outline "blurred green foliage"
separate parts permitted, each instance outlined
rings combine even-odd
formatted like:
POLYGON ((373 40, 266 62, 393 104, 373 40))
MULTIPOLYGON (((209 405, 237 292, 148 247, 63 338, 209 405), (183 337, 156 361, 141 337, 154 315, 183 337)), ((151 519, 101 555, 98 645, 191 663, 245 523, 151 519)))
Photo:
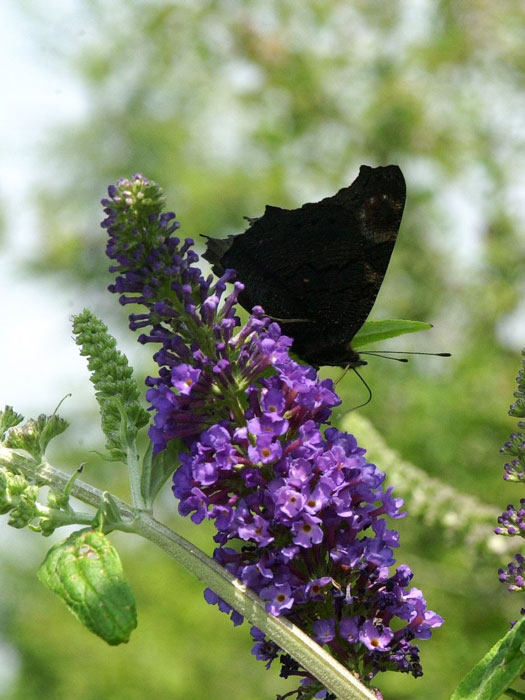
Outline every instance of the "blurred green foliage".
MULTIPOLYGON (((181 235, 237 233, 244 229, 243 215, 258 216, 267 204, 295 206, 327 196, 354 180, 360 164, 399 163, 407 179, 408 199, 398 244, 372 318, 412 318, 434 323, 434 331, 390 343, 388 347, 453 352, 453 359, 417 358, 406 367, 374 358, 365 372, 375 398, 362 411, 402 456, 452 485, 502 509, 520 495, 501 481, 499 448, 515 425, 506 415, 520 358, 506 329, 516 334, 524 280, 523 191, 519 200, 525 153, 522 123, 525 91, 523 36, 525 6, 520 0, 406 1, 287 0, 127 1, 77 3, 73 11, 28 0, 17 7, 26 13, 28 36, 51 49, 56 66, 70 71, 83 91, 87 108, 83 119, 64 124, 49 138, 42 153, 42 178, 34 193, 40 229, 38 253, 27 259, 26 270, 59 279, 62 285, 82 284, 93 300, 99 300, 109 280, 98 203, 109 183, 138 171, 160 183, 182 223, 181 235)), ((247 626, 234 630, 227 618, 203 603, 200 584, 150 548, 115 537, 137 598, 140 625, 125 648, 109 649, 85 631, 35 579, 41 551, 25 559, 7 557, 1 575, 0 617, 3 640, 12 646, 20 663, 18 678, 0 694, 2 700, 178 698, 270 698, 288 686, 250 656, 247 626)), ((409 519, 401 522, 402 548, 397 559, 412 566, 429 602, 447 621, 430 642, 421 643, 425 676, 417 681, 394 674, 377 680, 386 698, 445 698, 468 669, 504 631, 520 606, 497 582, 497 561, 480 561, 465 548, 409 519)), ((161 517, 206 550, 212 551, 209 534, 175 518, 175 506, 167 493, 161 517)), ((337 385, 347 409, 361 402, 364 389, 352 375, 337 385)), ((91 461, 105 487, 126 493, 113 464, 109 482, 101 475, 108 465, 91 461)), ((108 299, 108 324, 125 325, 125 312, 108 299)), ((15 547, 29 546, 28 533, 16 533, 15 547)), ((63 465, 85 457, 64 454, 63 465)))

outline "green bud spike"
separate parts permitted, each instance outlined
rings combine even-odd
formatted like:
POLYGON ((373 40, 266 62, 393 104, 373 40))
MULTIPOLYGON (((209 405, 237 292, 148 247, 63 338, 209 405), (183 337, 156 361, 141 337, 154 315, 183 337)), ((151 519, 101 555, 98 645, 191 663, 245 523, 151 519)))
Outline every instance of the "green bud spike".
POLYGON ((128 642, 131 633, 137 624, 136 608, 132 590, 123 577, 122 565, 118 554, 105 535, 98 530, 85 529, 74 533, 64 541, 51 548, 39 569, 38 576, 43 584, 62 598, 72 613, 90 630, 112 645, 128 642))
POLYGON ((139 429, 149 422, 149 413, 139 404, 139 391, 126 357, 118 351, 115 339, 109 334, 106 325, 88 310, 74 317, 73 326, 77 344, 81 346, 81 354, 88 357, 88 367, 91 373, 91 380, 96 390, 96 397, 100 408, 102 429, 106 437, 106 447, 113 459, 125 461, 129 444, 134 440, 139 429))

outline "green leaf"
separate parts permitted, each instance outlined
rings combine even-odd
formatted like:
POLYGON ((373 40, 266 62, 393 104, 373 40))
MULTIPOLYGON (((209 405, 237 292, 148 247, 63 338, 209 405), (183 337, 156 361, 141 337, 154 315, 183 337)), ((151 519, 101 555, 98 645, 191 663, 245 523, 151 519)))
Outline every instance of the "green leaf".
POLYGON ((393 320, 371 321, 366 321, 358 332, 354 337, 351 344, 353 349, 357 349, 366 345, 404 334, 418 332, 432 328, 431 324, 424 322, 399 319, 391 319, 393 320))
POLYGON ((481 660, 460 683, 452 695, 450 700, 496 700, 523 672, 525 668, 525 616, 501 639, 494 646, 481 660))
POLYGON ((149 442, 148 447, 143 459, 141 478, 141 493, 147 505, 151 507, 155 498, 159 491, 166 481, 172 475, 179 463, 178 454, 185 448, 181 440, 173 440, 168 443, 167 448, 153 456, 153 444, 149 442))
POLYGON ((50 549, 39 569, 38 576, 43 584, 62 598, 72 613, 90 630, 113 646, 128 641, 131 633, 137 624, 135 601, 130 587, 123 578, 122 566, 117 552, 103 533, 97 530, 84 529, 74 533, 65 540, 50 549))

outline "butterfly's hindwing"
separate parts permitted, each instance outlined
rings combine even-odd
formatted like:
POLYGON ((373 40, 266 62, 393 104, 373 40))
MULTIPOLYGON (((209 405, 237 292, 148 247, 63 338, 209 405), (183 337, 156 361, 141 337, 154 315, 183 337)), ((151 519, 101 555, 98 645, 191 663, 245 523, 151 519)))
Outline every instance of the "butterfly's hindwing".
POLYGON ((234 268, 246 288, 238 300, 249 310, 255 305, 261 305, 269 315, 279 319, 283 332, 294 339, 293 350, 306 361, 317 366, 325 364, 338 365, 357 364, 358 356, 350 347, 351 340, 368 316, 384 278, 399 229, 405 201, 405 185, 403 175, 397 166, 373 168, 361 165, 359 177, 350 185, 331 197, 290 210, 267 206, 264 215, 250 223, 250 227, 243 233, 223 241, 209 240, 204 257, 212 263, 214 271, 220 275, 226 268, 234 268), (285 319, 303 319, 288 323, 285 319))

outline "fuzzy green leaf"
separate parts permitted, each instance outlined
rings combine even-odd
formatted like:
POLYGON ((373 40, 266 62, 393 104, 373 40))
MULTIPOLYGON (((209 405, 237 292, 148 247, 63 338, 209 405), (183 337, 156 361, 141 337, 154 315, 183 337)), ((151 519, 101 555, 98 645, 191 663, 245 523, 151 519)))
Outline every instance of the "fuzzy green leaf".
POLYGON ((451 700, 495 700, 525 671, 525 618, 521 619, 480 661, 461 682, 451 696, 451 700))
POLYGON ((51 548, 39 569, 38 574, 40 580, 44 585, 62 598, 72 613, 90 630, 113 646, 128 641, 131 633, 137 624, 136 610, 133 594, 130 587, 124 579, 122 567, 118 553, 101 531, 85 529, 74 533, 64 541, 51 548))
POLYGON ((354 337, 351 344, 353 349, 357 349, 370 344, 405 334, 417 332, 430 329, 432 325, 424 322, 399 319, 391 319, 393 320, 371 321, 366 321, 358 332, 354 337))

